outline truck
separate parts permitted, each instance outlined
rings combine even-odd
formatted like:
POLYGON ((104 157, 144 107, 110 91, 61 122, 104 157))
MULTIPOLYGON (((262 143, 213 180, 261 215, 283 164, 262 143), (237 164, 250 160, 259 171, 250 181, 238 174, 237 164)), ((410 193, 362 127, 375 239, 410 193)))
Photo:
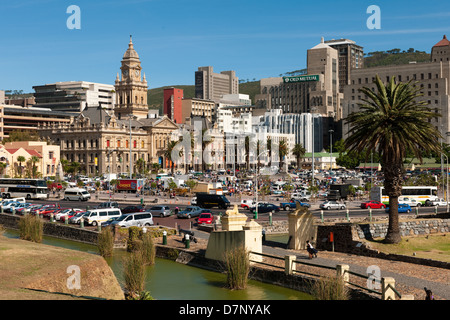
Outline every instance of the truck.
POLYGON ((120 179, 118 180, 117 189, 115 189, 119 192, 126 192, 133 193, 140 192, 142 188, 144 185, 144 180, 142 179, 120 179))
POLYGON ((297 201, 302 207, 310 207, 310 204, 306 202, 303 202, 298 200, 294 200, 289 202, 280 203, 280 208, 282 208, 286 211, 292 210, 296 209, 296 205, 297 201))
POLYGON ((328 193, 327 198, 329 200, 339 201, 339 200, 343 199, 347 200, 348 195, 350 194, 350 190, 351 184, 332 184, 334 185, 330 185, 330 189, 328 193))

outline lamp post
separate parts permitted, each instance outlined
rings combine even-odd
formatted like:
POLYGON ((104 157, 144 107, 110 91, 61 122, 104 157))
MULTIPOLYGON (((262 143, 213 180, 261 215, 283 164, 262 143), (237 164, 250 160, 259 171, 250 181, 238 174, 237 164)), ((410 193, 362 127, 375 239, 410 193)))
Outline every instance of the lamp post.
POLYGON ((334 130, 330 129, 329 131, 330 135, 330 169, 329 171, 330 177, 331 179, 332 167, 332 137, 334 130))
MULTIPOLYGON (((258 217, 258 170, 259 172, 258 168, 255 173, 255 214, 254 219, 256 220, 258 217)), ((256 157, 256 161, 258 160, 261 155, 269 151, 267 150, 266 150, 262 152, 256 157)))

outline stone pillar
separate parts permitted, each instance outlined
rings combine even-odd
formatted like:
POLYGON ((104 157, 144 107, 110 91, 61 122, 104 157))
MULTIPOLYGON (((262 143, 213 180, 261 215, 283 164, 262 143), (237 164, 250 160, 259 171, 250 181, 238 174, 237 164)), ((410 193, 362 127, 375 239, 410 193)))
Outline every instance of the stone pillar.
POLYGON ((306 241, 315 239, 315 227, 313 226, 314 218, 312 214, 307 209, 302 207, 298 207, 293 213, 288 214, 289 237, 290 235, 289 249, 297 250, 301 250, 306 248, 306 241))
POLYGON ((296 270, 296 265, 294 261, 296 258, 296 256, 294 255, 287 255, 289 256, 285 256, 285 274, 288 275, 293 275, 294 273, 295 268, 296 270))
POLYGON ((225 215, 221 218, 222 230, 225 231, 234 231, 243 230, 243 228, 246 222, 247 218, 248 217, 244 214, 240 214, 238 210, 238 206, 236 205, 235 205, 233 210, 227 210, 225 215))
POLYGON ((395 300, 396 295, 394 291, 388 286, 395 288, 395 279, 390 277, 385 277, 387 278, 382 278, 382 300, 395 300))
POLYGON ((349 280, 349 273, 346 271, 349 271, 349 265, 336 265, 337 276, 342 278, 345 284, 348 284, 349 280))
MULTIPOLYGON (((251 218, 251 221, 245 224, 243 228, 245 235, 245 247, 247 251, 252 252, 262 253, 262 226, 260 225, 251 218)), ((263 260, 261 255, 254 254, 250 254, 250 260, 257 261, 261 262, 263 260)))

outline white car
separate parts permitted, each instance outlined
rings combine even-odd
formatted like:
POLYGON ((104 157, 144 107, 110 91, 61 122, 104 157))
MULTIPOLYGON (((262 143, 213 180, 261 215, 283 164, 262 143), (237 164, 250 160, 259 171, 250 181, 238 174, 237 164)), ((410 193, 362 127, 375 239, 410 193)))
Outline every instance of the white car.
POLYGON ((75 209, 77 208, 71 209, 70 208, 61 211, 55 215, 55 220, 60 221, 63 216, 66 217, 72 212, 72 211, 76 213, 78 212, 85 211, 81 209, 75 209))
POLYGON ((342 210, 346 209, 346 205, 338 202, 336 201, 325 201, 324 203, 320 204, 320 209, 324 209, 329 210, 333 209, 342 210))
POLYGON ((254 202, 253 200, 245 199, 243 200, 241 200, 241 204, 240 206, 245 209, 250 209, 250 207, 254 206, 254 202))
POLYGON ((418 207, 422 206, 422 204, 421 202, 416 200, 417 199, 413 199, 406 197, 404 198, 399 198, 398 203, 401 204, 407 204, 411 206, 409 207, 418 207))
POLYGON ((443 199, 437 199, 433 201, 431 201, 431 205, 434 206, 447 206, 448 204, 448 202, 443 199))

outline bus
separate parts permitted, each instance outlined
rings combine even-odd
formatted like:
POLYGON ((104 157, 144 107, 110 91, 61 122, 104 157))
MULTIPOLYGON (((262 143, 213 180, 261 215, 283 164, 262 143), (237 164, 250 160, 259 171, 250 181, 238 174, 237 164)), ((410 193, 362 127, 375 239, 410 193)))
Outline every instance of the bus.
POLYGON ((47 199, 49 195, 46 181, 42 179, 6 178, 0 178, 0 192, 3 199, 8 198, 24 197, 28 200, 33 199, 47 199))
MULTIPOLYGON (((411 199, 414 199, 419 202, 423 205, 430 205, 431 201, 434 201, 438 199, 437 194, 437 186, 402 186, 402 196, 406 196, 411 199)), ((386 192, 384 186, 377 186, 372 188, 370 196, 371 200, 379 201, 387 205, 389 204, 389 197, 386 192)))

